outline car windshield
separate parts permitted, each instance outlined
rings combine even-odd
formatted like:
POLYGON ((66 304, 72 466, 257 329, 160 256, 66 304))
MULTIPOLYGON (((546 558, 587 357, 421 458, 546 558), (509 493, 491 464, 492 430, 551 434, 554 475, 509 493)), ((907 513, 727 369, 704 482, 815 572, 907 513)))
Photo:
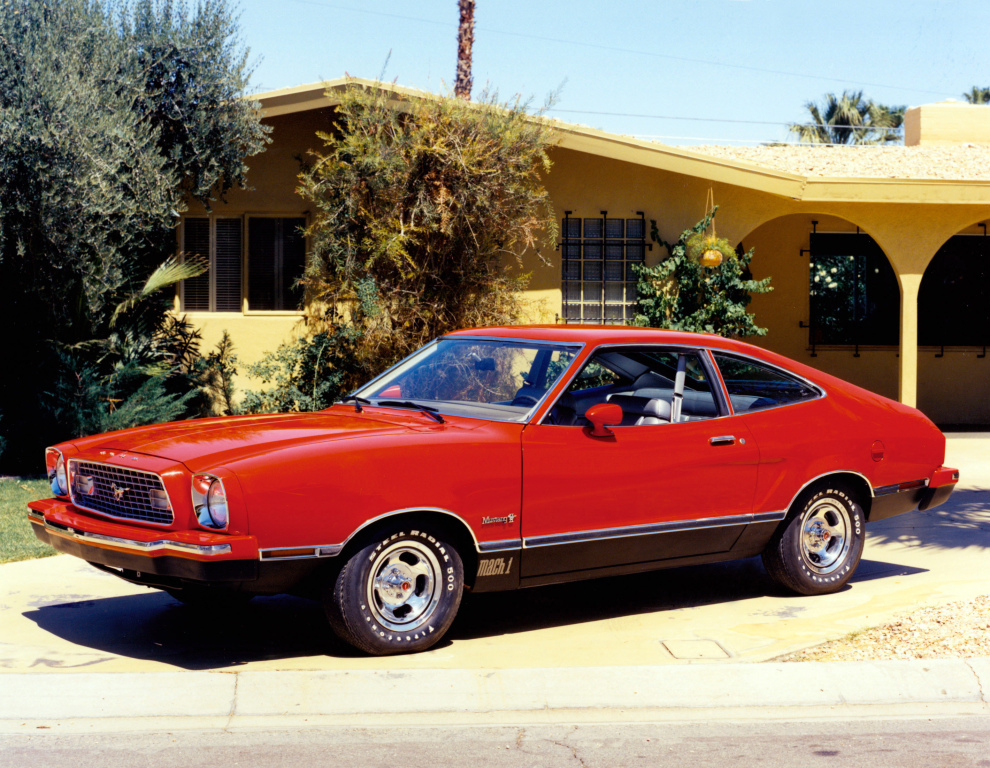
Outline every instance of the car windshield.
POLYGON ((523 421, 570 365, 580 347, 530 341, 452 337, 440 339, 420 350, 353 394, 375 405, 379 404, 391 407, 408 407, 427 406, 437 409, 440 413, 504 421, 523 421))

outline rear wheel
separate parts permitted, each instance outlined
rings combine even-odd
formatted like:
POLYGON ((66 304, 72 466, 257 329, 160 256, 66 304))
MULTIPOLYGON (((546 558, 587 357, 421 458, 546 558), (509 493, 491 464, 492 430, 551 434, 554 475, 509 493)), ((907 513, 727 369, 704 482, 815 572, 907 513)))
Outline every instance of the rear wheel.
POLYGON ((426 531, 407 529, 367 545, 351 557, 343 566, 325 597, 325 609, 331 625, 340 638, 368 654, 381 655, 425 650, 435 644, 449 628, 459 607, 464 584, 463 565, 457 550, 441 538, 426 531))
POLYGON ((778 529, 765 548, 762 557, 768 573, 775 582, 797 593, 811 595, 835 592, 845 585, 854 573, 862 554, 865 537, 865 515, 855 496, 843 487, 824 485, 800 498, 784 524, 778 529))

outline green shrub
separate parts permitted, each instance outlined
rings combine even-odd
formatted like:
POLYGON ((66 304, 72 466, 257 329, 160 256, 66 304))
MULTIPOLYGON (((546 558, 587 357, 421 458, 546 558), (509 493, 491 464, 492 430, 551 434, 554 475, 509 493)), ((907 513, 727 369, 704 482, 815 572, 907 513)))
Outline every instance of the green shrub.
POLYGON ((361 341, 360 331, 349 323, 339 323, 330 329, 284 344, 257 363, 246 366, 246 373, 274 386, 259 391, 247 390, 240 407, 245 413, 264 413, 320 410, 328 407, 362 382, 367 373, 358 358, 358 347, 361 341))
POLYGON ((734 337, 763 336, 768 330, 756 324, 754 315, 746 310, 753 293, 769 293, 772 289, 769 278, 754 281, 748 270, 755 251, 728 256, 716 267, 703 267, 697 258, 705 247, 703 236, 710 226, 716 211, 717 206, 707 216, 690 229, 684 231, 675 243, 668 243, 660 237, 655 220, 651 222, 651 239, 667 249, 667 256, 655 266, 633 266, 638 275, 636 325, 696 332, 705 332, 734 337))

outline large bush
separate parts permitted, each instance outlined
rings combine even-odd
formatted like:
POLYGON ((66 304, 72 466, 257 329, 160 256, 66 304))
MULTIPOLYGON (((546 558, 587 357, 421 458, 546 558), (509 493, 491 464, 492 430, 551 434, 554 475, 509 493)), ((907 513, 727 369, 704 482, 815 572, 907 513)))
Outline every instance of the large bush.
MULTIPOLYGON (((506 105, 487 95, 474 104, 451 98, 407 98, 386 89, 352 87, 345 93, 338 108, 333 132, 319 134, 325 145, 300 177, 300 193, 312 201, 315 211, 309 232, 314 249, 305 279, 309 298, 326 310, 326 330, 333 332, 343 317, 357 340, 356 360, 366 373, 376 372, 430 340, 456 328, 516 322, 522 315, 519 293, 528 281, 518 268, 525 249, 536 249, 541 238, 555 239, 554 214, 540 175, 549 168, 550 126, 540 118, 528 116, 522 104, 506 105)), ((310 317, 319 329, 321 317, 310 317)))

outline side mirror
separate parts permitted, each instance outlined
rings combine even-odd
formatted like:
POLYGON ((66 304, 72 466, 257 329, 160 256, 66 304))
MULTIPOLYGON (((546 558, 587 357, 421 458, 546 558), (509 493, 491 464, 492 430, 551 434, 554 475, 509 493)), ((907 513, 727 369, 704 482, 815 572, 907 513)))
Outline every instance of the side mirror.
POLYGON ((605 437, 613 434, 608 427, 618 425, 622 423, 623 413, 621 407, 615 403, 598 403, 590 407, 584 414, 585 418, 591 422, 593 426, 591 435, 597 437, 605 437))

